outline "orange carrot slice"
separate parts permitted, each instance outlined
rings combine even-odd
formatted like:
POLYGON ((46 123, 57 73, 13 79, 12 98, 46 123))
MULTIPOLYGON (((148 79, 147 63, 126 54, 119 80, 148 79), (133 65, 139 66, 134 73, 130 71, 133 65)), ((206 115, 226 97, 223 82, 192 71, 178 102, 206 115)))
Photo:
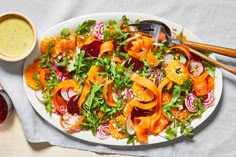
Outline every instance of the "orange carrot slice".
POLYGON ((89 80, 85 79, 84 78, 85 83, 81 93, 81 95, 79 99, 77 104, 79 109, 82 109, 82 106, 86 99, 88 94, 89 94, 91 87, 89 80))
POLYGON ((111 39, 110 41, 106 41, 101 44, 100 49, 100 55, 101 57, 104 53, 108 52, 110 52, 114 51, 114 47, 113 42, 111 39))
POLYGON ((152 67, 156 67, 160 62, 159 61, 154 55, 151 51, 150 49, 147 54, 146 59, 147 63, 152 67))
POLYGON ((109 106, 112 107, 117 107, 117 105, 114 101, 112 95, 113 91, 112 93, 112 89, 114 84, 112 80, 108 80, 104 85, 103 90, 103 95, 104 99, 109 106))

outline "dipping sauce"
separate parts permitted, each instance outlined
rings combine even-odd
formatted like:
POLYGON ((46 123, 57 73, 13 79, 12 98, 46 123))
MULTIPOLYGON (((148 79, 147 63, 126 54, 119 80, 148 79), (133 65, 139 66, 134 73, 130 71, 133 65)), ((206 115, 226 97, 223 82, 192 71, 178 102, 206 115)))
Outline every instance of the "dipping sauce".
POLYGON ((33 43, 34 39, 34 34, 32 29, 29 23, 27 22, 22 18, 18 17, 13 17, 13 16, 4 19, 0 21, 0 53, 7 56, 11 57, 15 57, 20 56, 28 51, 31 47, 33 43))

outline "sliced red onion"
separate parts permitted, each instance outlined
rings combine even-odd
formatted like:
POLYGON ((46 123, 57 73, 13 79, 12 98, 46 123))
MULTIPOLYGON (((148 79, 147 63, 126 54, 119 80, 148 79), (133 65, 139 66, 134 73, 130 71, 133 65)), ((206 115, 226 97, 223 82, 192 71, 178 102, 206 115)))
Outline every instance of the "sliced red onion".
POLYGON ((70 79, 66 76, 58 76, 58 80, 63 81, 68 80, 66 79, 70 79))
POLYGON ((63 60, 63 55, 58 55, 57 58, 59 62, 63 60))
POLYGON ((68 97, 68 92, 69 88, 62 88, 61 90, 61 94, 62 98, 66 100, 67 101, 71 100, 70 99, 69 95, 68 97))
POLYGON ((199 76, 203 73, 204 69, 204 68, 203 64, 199 61, 191 60, 190 62, 189 69, 190 73, 194 75, 195 76, 199 76))
POLYGON ((79 93, 73 92, 75 91, 71 88, 70 87, 67 91, 67 96, 68 94, 69 99, 78 94, 79 93))
POLYGON ((135 132, 132 119, 131 120, 131 116, 129 116, 128 118, 127 116, 126 125, 126 129, 128 133, 128 134, 132 135, 136 133, 135 132))
POLYGON ((69 131, 71 126, 72 125, 67 122, 69 121, 62 120, 61 125, 62 126, 64 130, 69 131))
POLYGON ((52 66, 57 74, 60 72, 57 66, 57 64, 55 60, 52 60, 52 66))
POLYGON ((127 101, 130 101, 132 98, 132 93, 130 89, 126 89, 125 92, 125 97, 127 101))
POLYGON ((42 90, 36 90, 35 93, 37 99, 41 102, 45 101, 44 100, 42 90))
POLYGON ((98 39, 102 40, 104 36, 103 33, 103 27, 104 23, 102 22, 100 22, 96 24, 94 28, 94 34, 98 39))
POLYGON ((157 74, 157 77, 155 83, 158 84, 159 84, 159 83, 161 79, 162 73, 160 69, 158 68, 155 70, 157 74))
POLYGON ((115 90, 117 91, 113 92, 112 97, 113 95, 113 99, 116 103, 118 100, 121 96, 119 92, 119 90, 115 90))
POLYGON ((214 93, 215 92, 211 91, 207 94, 207 97, 204 101, 203 99, 203 103, 202 101, 204 107, 208 108, 214 104, 215 96, 214 97, 214 93))
POLYGON ((185 105, 187 109, 191 112, 197 112, 198 110, 195 106, 194 99, 195 101, 196 97, 193 93, 189 93, 188 97, 185 99, 185 105))
POLYGON ((103 123, 105 124, 100 125, 97 130, 96 136, 101 139, 104 139, 109 138, 110 134, 109 131, 110 133, 108 123, 103 123))

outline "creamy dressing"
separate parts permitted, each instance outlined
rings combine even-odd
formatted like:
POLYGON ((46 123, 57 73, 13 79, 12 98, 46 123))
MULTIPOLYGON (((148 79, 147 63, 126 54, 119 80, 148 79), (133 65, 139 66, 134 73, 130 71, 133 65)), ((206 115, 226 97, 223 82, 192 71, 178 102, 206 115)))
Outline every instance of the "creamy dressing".
POLYGON ((16 57, 21 55, 28 51, 32 45, 34 36, 33 33, 33 31, 29 24, 23 19, 15 17, 9 17, 11 18, 7 18, 4 20, 0 21, 0 53, 2 53, 4 55, 11 57, 16 57))

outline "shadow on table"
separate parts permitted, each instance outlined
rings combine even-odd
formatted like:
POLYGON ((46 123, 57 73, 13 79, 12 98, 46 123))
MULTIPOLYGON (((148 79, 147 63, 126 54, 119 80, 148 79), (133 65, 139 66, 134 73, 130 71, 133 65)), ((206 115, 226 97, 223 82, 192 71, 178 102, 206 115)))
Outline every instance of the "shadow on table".
POLYGON ((50 146, 50 144, 46 142, 40 143, 32 143, 28 142, 29 144, 32 148, 33 149, 36 151, 40 151, 41 150, 46 149, 52 146, 51 144, 50 146))

